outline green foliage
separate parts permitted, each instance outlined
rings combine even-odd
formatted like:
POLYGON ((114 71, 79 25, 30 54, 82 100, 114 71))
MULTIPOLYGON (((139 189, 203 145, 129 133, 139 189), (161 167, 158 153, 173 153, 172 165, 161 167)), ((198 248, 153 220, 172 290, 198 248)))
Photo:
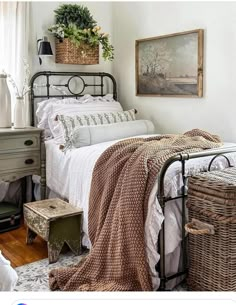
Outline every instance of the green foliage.
POLYGON ((102 55, 104 59, 104 60, 108 60, 112 61, 114 58, 114 48, 109 42, 108 36, 106 36, 106 34, 102 36, 99 38, 100 44, 101 42, 103 52, 102 55))
POLYGON ((51 26, 48 30, 58 39, 62 42, 65 37, 69 39, 79 46, 82 42, 94 46, 101 44, 102 46, 102 55, 105 60, 110 60, 110 61, 114 59, 114 47, 110 44, 109 39, 109 35, 105 33, 100 33, 101 27, 96 25, 97 23, 93 19, 88 9, 84 7, 77 5, 65 4, 60 6, 56 11, 55 9, 56 17, 56 24, 51 26))
POLYGON ((58 9, 54 11, 56 15, 56 23, 59 24, 63 24, 67 27, 71 24, 75 24, 77 27, 81 29, 92 28, 97 25, 97 23, 93 18, 93 17, 87 7, 81 5, 73 4, 62 4, 58 9))

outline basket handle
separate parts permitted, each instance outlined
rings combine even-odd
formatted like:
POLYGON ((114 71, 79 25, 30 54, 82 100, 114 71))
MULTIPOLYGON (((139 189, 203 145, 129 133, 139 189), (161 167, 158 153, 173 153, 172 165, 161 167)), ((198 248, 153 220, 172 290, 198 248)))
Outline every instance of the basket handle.
POLYGON ((215 156, 214 156, 210 162, 208 167, 208 171, 212 170, 211 169, 212 164, 216 158, 220 157, 224 157, 225 158, 227 162, 229 167, 233 167, 230 162, 228 158, 229 157, 227 157, 223 154, 219 154, 215 156))
POLYGON ((196 235, 214 235, 215 231, 214 230, 214 226, 203 222, 193 218, 191 222, 187 223, 185 226, 185 231, 191 234, 196 235))

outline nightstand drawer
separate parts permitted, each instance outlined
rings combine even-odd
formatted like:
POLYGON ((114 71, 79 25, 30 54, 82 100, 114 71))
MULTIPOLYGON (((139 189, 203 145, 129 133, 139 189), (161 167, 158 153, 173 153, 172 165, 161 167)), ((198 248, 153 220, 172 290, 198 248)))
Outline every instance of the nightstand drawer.
POLYGON ((27 135, 21 135, 15 136, 17 135, 9 136, 2 136, 0 142, 0 153, 7 151, 28 150, 32 150, 39 149, 40 147, 40 139, 39 135, 35 134, 31 134, 27 135))
POLYGON ((10 154, 0 154, 0 174, 6 172, 28 170, 26 169, 39 168, 40 166, 40 154, 36 152, 35 153, 31 152, 30 153, 24 152, 26 153, 20 153, 14 154, 8 155, 10 154))

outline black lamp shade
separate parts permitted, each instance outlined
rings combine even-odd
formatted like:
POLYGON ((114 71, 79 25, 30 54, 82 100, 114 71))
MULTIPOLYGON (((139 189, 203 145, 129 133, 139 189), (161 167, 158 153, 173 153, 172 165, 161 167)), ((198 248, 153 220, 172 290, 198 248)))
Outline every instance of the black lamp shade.
POLYGON ((53 54, 50 43, 51 42, 47 41, 47 37, 44 37, 42 41, 39 42, 39 46, 38 55, 53 55, 53 54))

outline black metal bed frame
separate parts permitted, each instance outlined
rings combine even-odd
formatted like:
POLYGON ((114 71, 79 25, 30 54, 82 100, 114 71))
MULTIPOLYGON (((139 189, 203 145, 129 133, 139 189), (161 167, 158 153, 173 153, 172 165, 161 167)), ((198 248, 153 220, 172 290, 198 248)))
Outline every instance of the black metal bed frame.
POLYGON ((62 72, 42 71, 42 72, 35 73, 31 79, 30 84, 31 92, 30 90, 31 108, 31 124, 33 127, 35 123, 34 119, 35 111, 35 99, 64 98, 78 98, 84 95, 83 93, 87 87, 98 88, 100 93, 93 94, 89 93, 93 96, 103 96, 107 93, 104 92, 104 79, 110 79, 112 83, 112 90, 113 98, 117 101, 117 87, 116 82, 114 78, 111 74, 103 72, 62 72), (46 94, 40 95, 36 95, 34 91, 37 89, 37 85, 35 88, 35 81, 42 76, 46 78, 46 84, 42 87, 46 87, 46 94), (72 79, 74 79, 76 78, 80 81, 82 85, 82 89, 78 92, 73 92, 70 86, 72 79), (64 88, 68 89, 68 94, 54 94, 50 93, 50 89, 64 88), (51 83, 52 77, 64 77, 69 78, 63 83, 51 83), (89 83, 83 77, 88 77, 93 81, 89 83), (100 82, 98 83, 96 82, 97 78, 100 82))
MULTIPOLYGON (((158 176, 158 190, 157 197, 163 212, 164 217, 165 215, 165 204, 170 201, 177 199, 182 199, 182 260, 183 270, 176 273, 170 276, 166 276, 165 267, 165 221, 163 221, 158 240, 160 259, 156 268, 160 276, 160 285, 159 290, 162 291, 166 290, 166 283, 173 279, 186 274, 188 270, 186 238, 184 226, 186 221, 185 216, 187 192, 187 184, 186 163, 188 160, 206 157, 214 156, 209 165, 209 168, 213 161, 219 156, 225 157, 230 165, 229 159, 224 155, 231 153, 236 153, 236 146, 225 148, 213 149, 195 153, 180 153, 168 159, 163 165, 158 176), (170 197, 165 197, 164 183, 166 173, 170 166, 176 162, 180 162, 181 166, 181 172, 183 183, 180 195, 172 198, 170 197)), ((100 72, 57 72, 45 71, 36 73, 32 78, 30 82, 31 90, 32 123, 33 126, 35 123, 34 117, 35 113, 35 98, 47 99, 55 97, 56 98, 61 98, 70 97, 77 98, 83 95, 85 88, 90 87, 96 87, 100 88, 100 92, 97 94, 90 94, 93 96, 104 96, 104 78, 109 78, 112 82, 113 89, 112 87, 113 98, 117 101, 117 86, 114 78, 111 74, 100 72), (69 95, 60 94, 56 95, 50 93, 51 83, 51 76, 67 77, 69 78, 65 84, 53 84, 53 88, 58 87, 65 87, 69 91, 69 95), (46 95, 35 95, 35 81, 42 76, 46 77, 46 95), (73 78, 77 78, 82 82, 83 86, 82 91, 75 93, 70 89, 70 83, 73 78), (100 79, 100 83, 87 83, 82 77, 97 77, 100 79)))

